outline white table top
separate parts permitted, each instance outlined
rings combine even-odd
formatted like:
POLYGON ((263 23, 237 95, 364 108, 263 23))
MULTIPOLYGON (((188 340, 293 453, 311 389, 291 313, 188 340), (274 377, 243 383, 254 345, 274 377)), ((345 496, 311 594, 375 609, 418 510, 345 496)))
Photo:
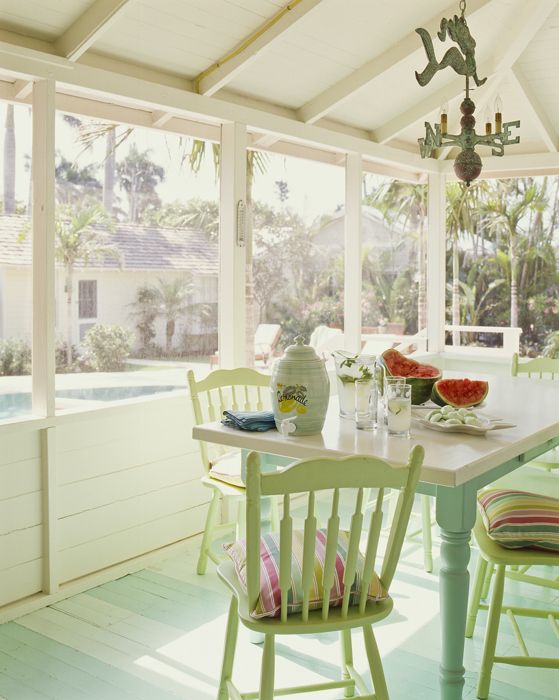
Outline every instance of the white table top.
MULTIPOLYGON (((489 380, 489 393, 484 406, 476 410, 517 425, 513 428, 491 431, 483 435, 438 432, 424 427, 413 421, 411 439, 388 436, 383 429, 373 432, 357 430, 353 421, 339 419, 337 400, 331 399, 328 413, 322 433, 317 435, 284 438, 275 430, 264 432, 248 432, 225 427, 219 422, 209 423, 193 427, 193 438, 234 447, 251 449, 298 459, 365 454, 377 456, 397 465, 405 464, 412 444, 421 444, 426 450, 420 481, 445 486, 458 486, 559 435, 559 382, 544 380, 531 380, 526 377, 502 377, 478 375, 476 378, 489 380)), ((445 377, 457 376, 456 373, 445 372, 445 377)))

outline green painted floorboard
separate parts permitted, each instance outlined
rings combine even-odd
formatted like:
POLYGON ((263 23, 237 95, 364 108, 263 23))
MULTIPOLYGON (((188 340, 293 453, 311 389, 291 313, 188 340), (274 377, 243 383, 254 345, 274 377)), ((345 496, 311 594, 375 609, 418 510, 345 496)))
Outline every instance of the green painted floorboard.
MULTIPOLYGON (((229 597, 210 565, 207 576, 196 577, 195 568, 199 539, 194 538, 185 553, 11 622, 0 626, 0 700, 215 700, 229 597)), ((395 613, 377 627, 377 638, 384 664, 391 700, 438 700, 438 662, 440 651, 437 577, 423 572, 421 544, 408 542, 394 583, 395 613)), ((339 678, 339 651, 336 634, 278 638, 276 674, 277 685, 317 682, 319 673, 327 679, 339 678)), ((496 666, 489 700, 559 700, 559 671, 496 666)), ((241 628, 234 677, 242 691, 257 688, 261 647, 251 643, 247 632, 241 628)), ((474 700, 486 613, 480 614, 473 640, 466 640, 464 700, 474 700)), ((528 645, 535 652, 559 653, 559 644, 545 621, 520 620, 528 645)), ((510 581, 507 599, 520 605, 559 604, 559 594, 510 581)), ((361 634, 353 632, 354 660, 359 671, 367 669, 361 634)), ((515 643, 507 620, 503 617, 498 650, 510 651, 515 643)), ((304 694, 305 700, 339 700, 339 691, 304 694)), ((437 564, 438 542, 434 541, 434 556, 437 564)))

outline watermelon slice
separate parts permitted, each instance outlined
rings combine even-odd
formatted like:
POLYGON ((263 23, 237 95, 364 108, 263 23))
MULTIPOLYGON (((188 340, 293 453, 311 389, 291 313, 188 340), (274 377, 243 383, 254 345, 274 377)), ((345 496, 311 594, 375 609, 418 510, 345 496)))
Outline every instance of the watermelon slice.
POLYGON ((430 398, 433 386, 437 380, 441 380, 441 373, 439 369, 433 366, 420 363, 410 358, 405 356, 394 348, 385 351, 380 357, 379 362, 384 368, 388 376, 401 377, 406 377, 406 382, 412 386, 412 403, 416 405, 424 403, 430 398))
POLYGON ((441 406, 448 405, 458 408, 464 408, 476 406, 482 402, 487 396, 489 387, 487 381, 465 379, 440 379, 433 384, 431 399, 437 404, 441 406))

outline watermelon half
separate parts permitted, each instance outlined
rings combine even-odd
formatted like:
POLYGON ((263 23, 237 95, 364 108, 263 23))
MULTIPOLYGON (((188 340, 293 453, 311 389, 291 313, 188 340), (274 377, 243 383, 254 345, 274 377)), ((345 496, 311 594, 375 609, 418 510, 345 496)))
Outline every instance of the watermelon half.
POLYGON ((439 369, 433 366, 420 363, 405 356, 395 349, 392 348, 382 353, 379 359, 380 364, 383 366, 388 376, 401 377, 406 377, 406 382, 412 386, 412 403, 417 405, 426 402, 431 396, 432 388, 436 381, 441 379, 441 373, 439 369))
POLYGON ((433 384, 431 399, 440 406, 449 405, 457 408, 477 406, 487 397, 489 386, 487 381, 465 379, 440 379, 433 384))

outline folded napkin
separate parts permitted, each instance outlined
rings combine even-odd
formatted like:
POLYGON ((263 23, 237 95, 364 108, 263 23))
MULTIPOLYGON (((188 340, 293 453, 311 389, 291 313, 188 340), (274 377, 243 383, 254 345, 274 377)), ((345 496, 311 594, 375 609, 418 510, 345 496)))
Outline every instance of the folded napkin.
POLYGON ((276 428, 274 417, 272 411, 256 411, 252 412, 240 411, 231 411, 227 410, 223 412, 222 423, 226 426, 249 431, 265 431, 276 428))

